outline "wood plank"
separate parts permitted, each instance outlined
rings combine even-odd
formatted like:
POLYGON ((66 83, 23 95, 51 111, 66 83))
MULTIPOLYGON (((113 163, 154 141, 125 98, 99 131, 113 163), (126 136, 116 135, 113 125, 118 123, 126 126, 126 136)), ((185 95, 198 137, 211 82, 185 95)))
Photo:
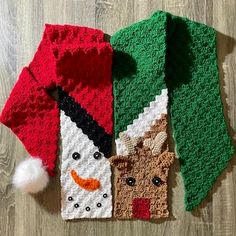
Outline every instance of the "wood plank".
MULTIPOLYGON (((1 125, 0 128, 0 196, 0 235, 14 235, 15 221, 15 191, 11 183, 11 177, 13 173, 16 155, 21 154, 17 151, 19 151, 20 145, 16 141, 16 140, 11 133, 12 132, 1 125)), ((3 106, 14 83, 16 74, 16 39, 15 41, 16 33, 16 4, 12 1, 5 1, 1 3, 0 12, 0 31, 1 33, 0 42, 0 111, 3 106)))
MULTIPOLYGON (((236 116, 235 104, 236 100, 235 94, 236 90, 235 82, 236 78, 235 74, 236 70, 236 52, 235 48, 236 40, 235 42, 236 32, 233 23, 235 19, 236 6, 236 2, 222 1, 215 1, 213 7, 213 24, 218 31, 218 55, 221 78, 221 89, 225 110, 225 114, 231 134, 234 138, 234 145, 236 146, 235 138, 236 122, 235 118, 236 116)), ((235 223, 236 221, 236 210, 235 206, 236 202, 235 193, 236 167, 235 169, 236 162, 235 155, 228 167, 220 177, 214 187, 213 194, 213 231, 214 235, 235 235, 236 229, 235 223)))
MULTIPOLYGON (((218 52, 223 102, 225 107, 225 114, 231 135, 236 138, 236 97, 236 77, 236 55, 235 42, 236 2, 232 0, 201 0, 197 1, 179 0, 74 0, 10 0, 1 2, 0 13, 0 30, 2 34, 0 41, 0 108, 1 110, 23 66, 27 65, 32 58, 41 39, 45 23, 62 24, 76 24, 99 28, 111 35, 119 29, 150 16, 157 10, 165 10, 177 15, 189 17, 189 18, 215 27, 218 32, 218 52)), ((61 219, 60 212, 60 189, 59 176, 53 179, 45 192, 34 196, 24 195, 12 188, 11 179, 15 165, 27 155, 22 145, 12 133, 4 126, 0 124, 0 235, 30 236, 35 235, 64 235, 122 235, 126 236, 137 235, 179 235, 183 236, 216 235, 236 235, 236 197, 236 167, 236 159, 234 158, 227 169, 220 177, 206 200, 202 203, 200 207, 191 213, 184 210, 183 196, 184 192, 182 180, 179 170, 179 164, 177 159, 171 170, 170 193, 169 199, 172 215, 169 219, 158 222, 103 220, 79 220, 72 222, 66 222, 61 219)))

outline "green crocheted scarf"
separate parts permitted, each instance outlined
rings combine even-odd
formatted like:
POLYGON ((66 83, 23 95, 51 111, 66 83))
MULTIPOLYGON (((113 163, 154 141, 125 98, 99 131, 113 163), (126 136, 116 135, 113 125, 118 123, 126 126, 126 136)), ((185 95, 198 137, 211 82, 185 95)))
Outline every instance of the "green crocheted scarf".
POLYGON ((150 108, 153 101, 167 88, 168 92, 168 111, 170 116, 172 131, 176 146, 176 151, 180 163, 185 189, 185 202, 186 210, 191 210, 202 202, 211 188, 216 179, 226 166, 234 151, 227 129, 223 113, 223 108, 220 93, 216 48, 216 33, 214 29, 206 25, 194 22, 185 18, 177 17, 165 12, 158 11, 149 19, 141 21, 121 30, 111 37, 111 41, 114 51, 113 73, 114 87, 114 109, 115 123, 114 127, 116 139, 119 133, 127 130, 129 126, 142 116, 146 108, 150 108))

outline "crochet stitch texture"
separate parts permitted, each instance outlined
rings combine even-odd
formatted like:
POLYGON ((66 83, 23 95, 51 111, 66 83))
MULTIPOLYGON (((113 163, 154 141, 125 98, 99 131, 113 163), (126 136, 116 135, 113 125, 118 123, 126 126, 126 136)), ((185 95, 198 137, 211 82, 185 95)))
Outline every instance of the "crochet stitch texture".
POLYGON ((173 162, 173 153, 169 153, 167 142, 167 109, 168 95, 165 80, 165 72, 164 68, 165 64, 166 38, 166 24, 165 17, 160 15, 157 19, 144 20, 119 31, 111 37, 111 43, 115 51, 113 65, 113 81, 115 132, 117 157, 112 157, 110 160, 111 164, 119 170, 115 173, 115 192, 114 215, 118 218, 148 218, 155 219, 168 217, 169 213, 167 203, 167 188, 169 167, 173 162), (122 137, 123 133, 134 143, 139 140, 132 153, 131 153, 126 143, 122 137), (124 170, 119 169, 119 162, 124 161, 133 163, 134 168, 128 168, 124 170), (123 179, 130 178, 135 179, 135 186, 129 186, 123 179), (147 134, 153 129, 152 136, 147 138, 147 134), (160 184, 156 185, 153 181, 159 179, 160 184))
MULTIPOLYGON (((110 44, 104 41, 104 34, 101 30, 78 26, 62 25, 46 25, 43 37, 31 63, 23 69, 17 82, 13 89, 0 117, 1 122, 12 129, 22 142, 31 156, 42 160, 42 168, 47 170, 49 174, 53 175, 59 144, 59 131, 61 135, 61 177, 62 215, 63 219, 84 218, 106 218, 112 216, 111 173, 111 169, 108 159, 111 155, 113 122, 112 118, 113 114, 112 78, 112 49, 110 44), (58 89, 58 102, 50 96, 49 90, 58 89)), ((22 175, 24 179, 24 170, 22 175)))
POLYGON ((111 37, 111 43, 114 50, 113 79, 115 136, 124 131, 146 110, 150 102, 154 100, 156 95, 160 95, 163 88, 167 86, 169 94, 169 109, 171 120, 171 124, 181 167, 181 172, 184 180, 185 192, 185 202, 186 210, 191 210, 199 204, 206 196, 218 176, 226 166, 234 151, 227 129, 224 118, 222 104, 220 97, 219 79, 217 63, 216 46, 216 34, 214 29, 206 25, 194 22, 184 18, 173 16, 167 12, 158 11, 149 19, 141 21, 121 30, 111 37))
POLYGON ((105 41, 103 31, 85 27, 65 25, 46 25, 42 40, 34 57, 28 66, 24 67, 1 113, 0 122, 12 129, 22 142, 36 164, 32 165, 32 160, 25 164, 16 176, 23 177, 24 189, 37 182, 41 183, 33 189, 33 192, 41 191, 48 181, 47 173, 53 177, 58 150, 60 133, 62 151, 61 160, 61 173, 62 215, 63 219, 85 218, 107 218, 112 217, 111 165, 116 168, 114 172, 115 191, 113 215, 117 218, 157 219, 168 216, 167 194, 169 169, 174 160, 174 153, 169 151, 167 126, 169 114, 185 188, 185 202, 186 210, 191 210, 198 206, 208 193, 216 179, 226 166, 234 151, 224 118, 220 93, 216 46, 216 33, 213 28, 184 18, 173 16, 167 12, 158 11, 152 17, 120 30, 111 37, 111 44, 105 41), (110 157, 113 131, 113 104, 114 106, 114 131, 117 155, 110 157), (25 167, 32 171, 37 169, 42 174, 33 182, 30 174, 24 175, 25 167), (58 101, 51 98, 49 90, 58 89, 58 101), (45 177, 43 182, 40 177, 45 177), (114 95, 114 105, 112 90, 114 95))

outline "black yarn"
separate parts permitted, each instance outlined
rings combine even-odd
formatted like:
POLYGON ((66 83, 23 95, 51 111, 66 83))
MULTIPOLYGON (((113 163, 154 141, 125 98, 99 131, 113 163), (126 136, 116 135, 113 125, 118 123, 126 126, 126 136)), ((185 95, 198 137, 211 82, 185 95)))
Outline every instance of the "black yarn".
POLYGON ((70 117, 71 121, 76 123, 77 127, 81 129, 83 133, 87 135, 89 139, 93 141, 94 145, 98 147, 99 151, 103 153, 106 158, 109 158, 111 154, 112 142, 112 136, 106 133, 104 128, 100 126, 99 125, 87 112, 86 110, 82 108, 80 104, 78 103, 64 91, 63 91, 61 87, 58 87, 58 91, 59 99, 58 103, 59 105, 59 109, 64 111, 66 116, 70 117))

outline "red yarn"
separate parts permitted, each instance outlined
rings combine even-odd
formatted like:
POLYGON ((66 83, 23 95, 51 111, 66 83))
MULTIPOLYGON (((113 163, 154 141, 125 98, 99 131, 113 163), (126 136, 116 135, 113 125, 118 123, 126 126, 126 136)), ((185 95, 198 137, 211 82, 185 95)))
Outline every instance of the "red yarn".
POLYGON ((112 49, 110 44, 103 41, 104 34, 101 30, 84 27, 71 26, 67 25, 63 26, 57 25, 46 25, 46 27, 43 38, 33 59, 29 66, 30 69, 38 81, 43 84, 46 89, 51 89, 58 85, 62 87, 67 92, 89 113, 108 134, 112 134, 113 125, 112 118, 113 111, 112 104, 112 70, 112 49))
POLYGON ((150 219, 150 199, 146 198, 134 198, 132 202, 132 208, 133 218, 146 219, 150 219))
POLYGON ((109 43, 103 41, 104 35, 102 31, 85 27, 81 27, 65 25, 46 25, 43 38, 33 59, 29 66, 23 69, 1 114, 0 121, 7 126, 10 127, 23 143, 31 156, 40 157, 47 168, 50 175, 53 175, 58 148, 59 120, 59 110, 56 102, 48 95, 47 90, 54 89, 59 86, 67 92, 92 116, 107 133, 112 134, 112 83, 111 79, 112 49, 109 43))
POLYGON ((53 175, 53 170, 55 166, 55 161, 57 153, 57 149, 59 128, 59 111, 57 107, 57 104, 34 79, 26 67, 24 68, 21 73, 1 114, 0 121, 11 129, 18 137, 20 139, 31 156, 36 157, 40 157, 47 168, 50 175, 53 175))

